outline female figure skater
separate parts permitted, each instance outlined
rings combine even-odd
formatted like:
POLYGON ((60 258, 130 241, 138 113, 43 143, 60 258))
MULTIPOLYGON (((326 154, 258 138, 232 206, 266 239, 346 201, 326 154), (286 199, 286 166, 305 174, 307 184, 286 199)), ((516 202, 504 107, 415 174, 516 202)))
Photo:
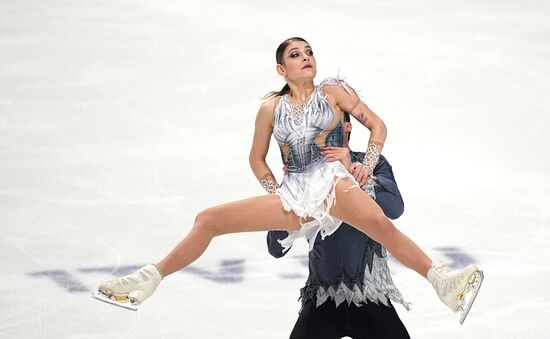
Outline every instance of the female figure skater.
POLYGON ((95 295, 108 302, 124 306, 120 301, 129 300, 133 306, 139 305, 153 293, 163 278, 191 264, 205 251, 213 237, 228 233, 276 230, 289 231, 289 236, 281 241, 284 248, 289 248, 296 238, 304 235, 312 246, 318 233, 323 238, 333 233, 343 221, 363 232, 382 245, 401 263, 428 279, 442 301, 455 312, 463 310, 462 323, 476 295, 483 277, 482 272, 474 265, 453 272, 448 266, 434 263, 415 243, 396 228, 379 207, 360 187, 352 174, 356 167, 334 160, 334 151, 331 146, 341 147, 343 143, 343 112, 348 112, 371 131, 363 167, 356 174, 360 182, 372 174, 386 137, 386 128, 382 120, 361 101, 355 91, 340 79, 326 79, 315 87, 313 81, 316 75, 316 61, 311 47, 303 38, 291 38, 284 41, 276 50, 277 72, 286 79, 287 84, 262 104, 256 118, 254 137, 249 159, 253 172, 269 194, 207 208, 197 215, 192 229, 167 256, 155 265, 148 265, 127 276, 102 283, 95 295), (265 161, 272 134, 277 141, 289 169, 280 186, 265 161), (465 305, 464 295, 471 290, 473 295, 465 305))

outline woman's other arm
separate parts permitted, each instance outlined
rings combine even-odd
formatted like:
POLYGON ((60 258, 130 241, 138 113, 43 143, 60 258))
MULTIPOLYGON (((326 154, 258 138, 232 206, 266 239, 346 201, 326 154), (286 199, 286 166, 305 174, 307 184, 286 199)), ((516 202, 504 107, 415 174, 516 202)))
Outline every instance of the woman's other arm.
POLYGON ((269 193, 274 193, 278 185, 272 172, 265 160, 269 148, 270 140, 273 130, 273 114, 275 107, 275 103, 277 99, 272 99, 263 103, 260 108, 256 117, 253 141, 249 157, 249 162, 252 170, 264 189, 269 193))

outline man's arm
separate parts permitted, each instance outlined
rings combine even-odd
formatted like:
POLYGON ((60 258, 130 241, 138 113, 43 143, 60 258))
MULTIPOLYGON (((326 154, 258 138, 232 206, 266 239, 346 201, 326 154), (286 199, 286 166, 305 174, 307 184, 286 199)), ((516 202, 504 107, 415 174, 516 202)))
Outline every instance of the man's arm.
POLYGON ((276 258, 281 258, 289 251, 283 252, 283 248, 279 242, 277 241, 285 238, 289 235, 287 231, 269 231, 267 235, 267 242, 268 250, 271 255, 276 258))

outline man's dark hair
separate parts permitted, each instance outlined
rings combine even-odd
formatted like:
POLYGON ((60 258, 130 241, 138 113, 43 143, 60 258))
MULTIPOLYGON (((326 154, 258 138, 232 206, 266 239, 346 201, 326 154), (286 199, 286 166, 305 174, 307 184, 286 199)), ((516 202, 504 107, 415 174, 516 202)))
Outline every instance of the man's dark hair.
MULTIPOLYGON (((348 112, 344 112, 344 121, 349 123, 351 122, 350 119, 350 114, 348 112)), ((351 132, 349 132, 348 137, 348 142, 349 142, 351 134, 351 132)))
POLYGON ((350 122, 350 114, 348 112, 344 112, 344 121, 346 122, 350 122))

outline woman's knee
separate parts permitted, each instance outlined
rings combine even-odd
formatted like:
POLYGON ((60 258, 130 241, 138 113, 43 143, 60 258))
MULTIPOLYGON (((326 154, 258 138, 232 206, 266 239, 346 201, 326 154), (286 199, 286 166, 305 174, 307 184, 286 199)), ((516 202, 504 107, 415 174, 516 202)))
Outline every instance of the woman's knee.
POLYGON ((369 221, 368 219, 367 224, 369 224, 371 231, 377 238, 381 236, 389 235, 396 229, 392 222, 387 217, 382 210, 381 210, 369 216, 369 221))
POLYGON ((195 221, 193 227, 195 229, 202 232, 207 232, 214 236, 219 235, 217 230, 216 219, 217 221, 216 213, 214 208, 208 208, 196 214, 195 221))

